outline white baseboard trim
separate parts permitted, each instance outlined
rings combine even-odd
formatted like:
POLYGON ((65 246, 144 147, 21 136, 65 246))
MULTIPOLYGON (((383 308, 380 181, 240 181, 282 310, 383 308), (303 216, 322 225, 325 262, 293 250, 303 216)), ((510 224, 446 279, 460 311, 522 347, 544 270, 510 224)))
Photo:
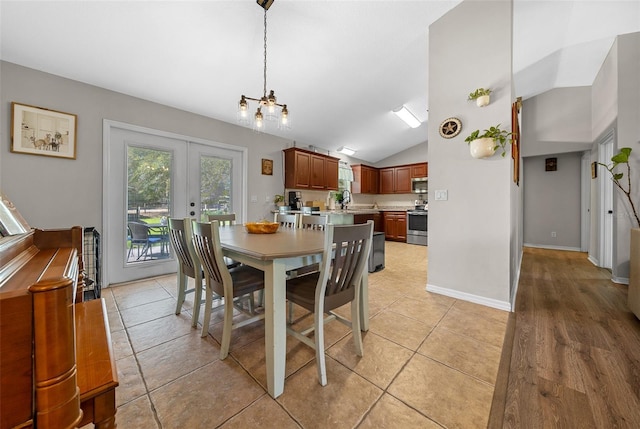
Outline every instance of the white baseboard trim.
POLYGON ((588 255, 588 256, 587 260, 591 262, 594 266, 599 267, 600 265, 598 259, 597 259, 591 255, 588 255))
POLYGON ((544 245, 540 245, 528 243, 524 243, 524 247, 541 248, 543 249, 558 250, 572 251, 581 252, 581 248, 579 247, 568 247, 562 246, 544 245))
POLYGON ((512 293, 510 297, 510 307, 511 305, 510 311, 515 311, 515 305, 518 289, 521 270, 521 266, 523 259, 523 249, 520 250, 518 265, 514 279, 515 284, 512 285, 512 293))
POLYGON ((512 305, 507 301, 502 301, 498 300, 475 295, 447 288, 444 288, 429 284, 427 284, 426 290, 430 292, 436 293, 458 299, 471 302, 506 311, 512 311, 512 305))
POLYGON ((611 281, 618 284, 624 284, 629 285, 629 278, 618 277, 616 276, 612 276, 611 281))

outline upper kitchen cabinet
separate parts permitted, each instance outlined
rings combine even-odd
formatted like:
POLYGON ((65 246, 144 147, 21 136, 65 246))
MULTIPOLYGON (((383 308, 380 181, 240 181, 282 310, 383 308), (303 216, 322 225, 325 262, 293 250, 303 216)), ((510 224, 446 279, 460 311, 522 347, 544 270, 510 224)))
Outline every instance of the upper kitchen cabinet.
POLYGON ((411 178, 424 178, 428 177, 428 163, 424 163, 415 164, 411 165, 411 178))
POLYGON ((285 154, 285 188, 294 189, 329 190, 338 190, 338 163, 340 159, 297 148, 288 148, 283 151, 285 154))
POLYGON ((353 165, 352 168, 354 179, 352 183, 352 193, 369 194, 377 194, 379 191, 379 173, 377 168, 364 165, 353 165))
POLYGON ((379 169, 380 185, 380 194, 401 193, 411 193, 411 168, 410 164, 405 166, 390 167, 379 169))

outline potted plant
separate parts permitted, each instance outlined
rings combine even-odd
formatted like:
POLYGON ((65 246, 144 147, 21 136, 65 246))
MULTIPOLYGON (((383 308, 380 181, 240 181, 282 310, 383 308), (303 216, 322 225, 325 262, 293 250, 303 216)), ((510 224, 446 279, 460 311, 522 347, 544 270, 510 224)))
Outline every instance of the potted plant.
POLYGON ((284 195, 276 194, 274 197, 274 203, 276 206, 280 206, 284 205, 284 195))
POLYGON ((492 91, 491 89, 479 88, 473 92, 469 94, 468 100, 476 100, 477 107, 484 107, 490 103, 490 94, 492 91))
POLYGON ((471 156, 478 159, 485 158, 492 156, 499 147, 502 148, 502 156, 504 157, 506 153, 506 148, 507 140, 511 135, 513 133, 500 129, 500 123, 496 126, 492 126, 481 134, 479 129, 474 131, 464 140, 469 144, 471 156))
POLYGON ((632 224, 630 243, 630 266, 628 296, 628 306, 635 315, 640 319, 640 218, 637 207, 632 198, 632 192, 631 167, 629 162, 632 149, 625 146, 616 154, 611 159, 612 163, 609 166, 602 163, 597 163, 606 168, 610 174, 615 185, 627 198, 630 208, 635 219, 635 228, 632 224), (626 188, 623 183, 624 173, 613 171, 619 166, 626 165, 626 188))

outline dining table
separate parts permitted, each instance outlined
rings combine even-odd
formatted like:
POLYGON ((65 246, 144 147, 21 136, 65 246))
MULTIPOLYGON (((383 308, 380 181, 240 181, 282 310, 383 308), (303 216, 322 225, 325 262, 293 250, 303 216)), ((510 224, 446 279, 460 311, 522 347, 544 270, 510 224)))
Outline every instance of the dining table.
MULTIPOLYGON (((286 355, 286 275, 287 271, 320 262, 324 246, 325 232, 320 230, 293 228, 279 228, 275 233, 269 234, 248 233, 243 225, 220 227, 220 241, 224 255, 238 262, 251 266, 264 272, 265 354, 268 393, 274 398, 280 396, 284 390, 286 355)), ((368 307, 368 270, 365 269, 362 278, 360 306, 361 330, 366 332, 369 326, 368 307)))

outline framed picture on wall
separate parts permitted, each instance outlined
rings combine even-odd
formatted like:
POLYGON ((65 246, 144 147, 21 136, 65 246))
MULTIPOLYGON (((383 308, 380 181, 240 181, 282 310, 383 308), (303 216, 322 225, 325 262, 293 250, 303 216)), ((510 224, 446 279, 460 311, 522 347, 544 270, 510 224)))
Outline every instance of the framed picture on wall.
POLYGON ((76 159, 76 143, 77 116, 73 114, 12 102, 11 143, 11 152, 62 158, 76 159))
POLYGON ((262 174, 265 175, 273 175, 273 160, 267 159, 262 159, 262 174))

